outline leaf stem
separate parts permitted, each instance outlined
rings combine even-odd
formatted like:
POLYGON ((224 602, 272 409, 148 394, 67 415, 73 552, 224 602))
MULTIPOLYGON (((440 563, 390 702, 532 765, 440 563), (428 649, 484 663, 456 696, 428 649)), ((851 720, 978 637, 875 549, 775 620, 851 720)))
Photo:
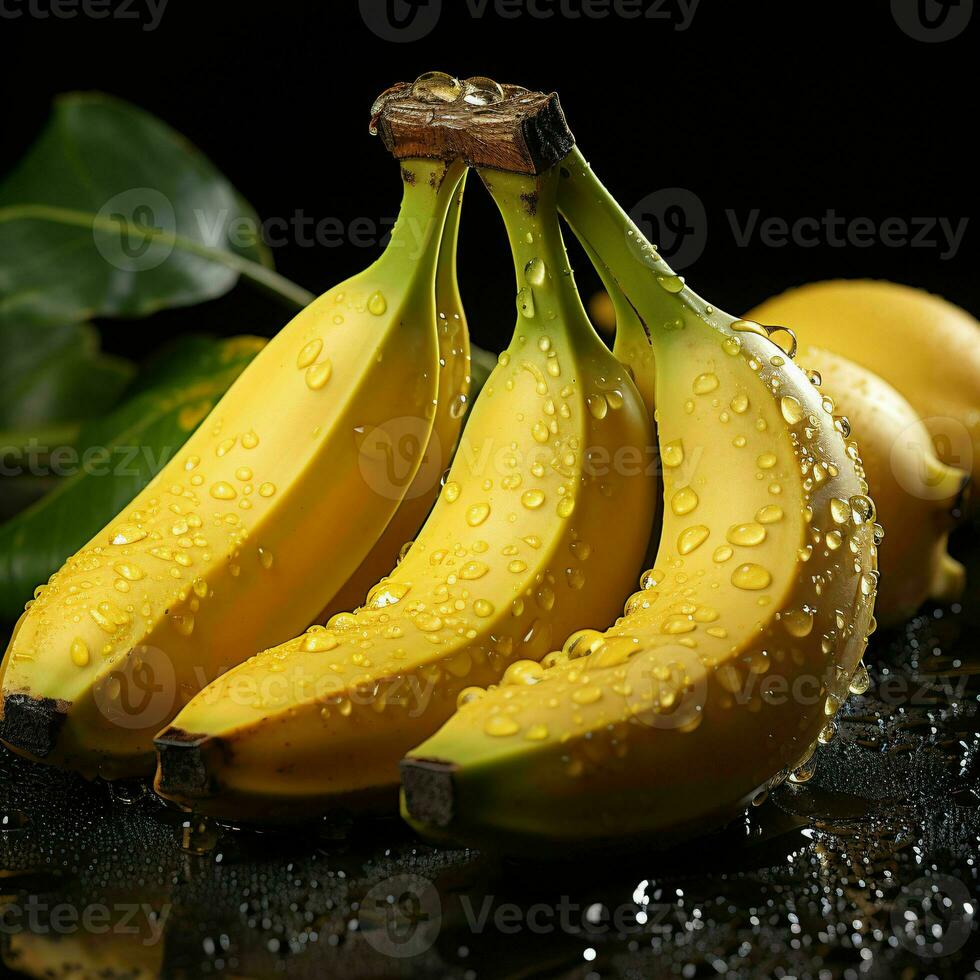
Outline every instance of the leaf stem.
MULTIPOLYGON (((206 244, 166 230, 127 223, 135 230, 161 244, 173 247, 232 269, 257 286, 297 308, 303 308, 315 298, 313 294, 273 270, 233 252, 206 244)), ((102 218, 84 211, 38 204, 24 204, 0 208, 0 223, 17 220, 42 220, 116 234, 121 231, 118 221, 102 218)))

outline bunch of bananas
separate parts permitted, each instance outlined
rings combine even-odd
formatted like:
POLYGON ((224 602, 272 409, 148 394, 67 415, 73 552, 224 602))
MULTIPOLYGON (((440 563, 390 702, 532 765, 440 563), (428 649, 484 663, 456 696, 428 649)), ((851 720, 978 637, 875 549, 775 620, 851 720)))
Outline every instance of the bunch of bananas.
POLYGON ((3 658, 0 739, 23 756, 109 778, 155 772, 157 793, 185 807, 237 821, 290 822, 343 806, 391 806, 400 788, 403 816, 426 835, 522 850, 569 839, 597 846, 653 834, 664 841, 719 825, 784 778, 805 781, 847 695, 869 684, 861 660, 877 614, 895 622, 926 599, 955 596, 963 575, 944 547, 980 437, 980 359, 976 321, 935 298, 888 284, 828 283, 769 301, 744 319, 726 314, 697 296, 669 267, 606 191, 574 145, 555 96, 431 72, 377 100, 372 124, 400 162, 404 201, 387 249, 369 269, 317 298, 259 354, 175 459, 121 514, 36 592, 3 658), (517 274, 517 322, 512 339, 470 410, 468 333, 456 282, 456 241, 466 167, 476 169, 502 214, 517 274), (617 329, 612 352, 594 331, 577 293, 558 220, 563 215, 604 281, 617 329), (959 344, 954 373, 936 382, 914 351, 959 344))

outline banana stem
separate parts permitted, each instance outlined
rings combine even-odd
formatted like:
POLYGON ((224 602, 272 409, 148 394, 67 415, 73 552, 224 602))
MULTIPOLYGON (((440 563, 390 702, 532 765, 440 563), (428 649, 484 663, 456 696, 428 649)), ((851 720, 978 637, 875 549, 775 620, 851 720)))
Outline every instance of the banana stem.
POLYGON ((398 217, 392 230, 390 240, 384 252, 375 263, 375 271, 395 293, 413 299, 420 290, 432 296, 443 234, 447 216, 466 168, 461 161, 442 162, 424 159, 402 161, 403 198, 398 217))
POLYGON ((462 200, 465 189, 467 174, 465 170, 454 191, 449 206, 442 235, 438 260, 436 295, 449 295, 455 292, 457 288, 457 252, 462 200))
POLYGON ((575 147, 559 167, 562 175, 558 192, 558 207, 578 237, 591 252, 598 255, 634 308, 642 308, 648 331, 654 335, 664 326, 689 312, 706 321, 714 310, 678 277, 597 178, 579 150, 575 147))
POLYGON ((495 201, 504 220, 514 260, 517 284, 518 328, 533 332, 558 329, 567 332, 569 341, 584 345, 604 344, 595 332, 583 306, 576 287, 561 232, 556 205, 558 174, 553 168, 535 177, 499 171, 480 171, 480 175, 495 201))

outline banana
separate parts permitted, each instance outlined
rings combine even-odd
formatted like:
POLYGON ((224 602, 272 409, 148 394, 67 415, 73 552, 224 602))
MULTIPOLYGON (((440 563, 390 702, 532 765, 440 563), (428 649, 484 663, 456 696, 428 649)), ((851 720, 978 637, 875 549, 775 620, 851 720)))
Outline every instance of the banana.
POLYGON ((296 316, 259 354, 185 444, 184 448, 111 524, 68 561, 37 594, 5 656, 1 738, 22 755, 112 778, 146 772, 153 762, 152 736, 204 683, 251 652, 304 628, 357 567, 388 523, 419 465, 420 452, 411 452, 404 473, 392 473, 383 447, 403 438, 407 424, 419 449, 428 440, 437 390, 438 362, 434 281, 442 224, 464 167, 418 160, 402 161, 403 203, 388 249, 370 268, 321 296, 296 316))
POLYGON ((464 688, 496 682, 512 660, 542 658, 555 639, 586 624, 608 624, 617 613, 617 590, 625 590, 640 568, 655 507, 652 477, 640 455, 653 439, 641 400, 628 376, 592 329, 573 284, 554 209, 555 174, 538 179, 489 172, 483 175, 503 214, 514 254, 519 290, 516 332, 477 400, 434 511, 398 567, 371 590, 363 607, 256 657, 226 674, 191 701, 156 741, 160 758, 155 788, 163 796, 203 812, 243 820, 285 821, 304 818, 339 802, 360 804, 396 793, 401 755, 450 717, 464 688))
POLYGON ((965 574, 964 567, 946 552, 949 533, 959 512, 969 475, 941 462, 934 453, 933 442, 911 405, 887 382, 845 358, 816 347, 803 348, 799 359, 821 376, 823 387, 837 402, 859 442, 867 478, 881 524, 889 530, 879 556, 881 583, 875 606, 875 617, 882 625, 894 625, 910 617, 925 600, 952 601, 961 595, 965 574))
POLYGON ((933 439, 941 461, 976 474, 980 468, 980 323, 966 311, 937 296, 920 289, 883 281, 859 280, 835 280, 804 285, 767 300, 748 313, 747 317, 762 323, 785 324, 793 328, 802 343, 816 345, 846 357, 874 373, 898 390, 916 410, 933 439))
POLYGON ((433 428, 422 462, 397 511, 371 551, 317 619, 324 623, 331 615, 354 608, 360 604, 371 587, 394 567, 402 550, 418 531, 432 507, 439 491, 440 479, 450 463, 468 406, 471 379, 469 335, 457 281, 457 243, 462 196, 466 178, 464 174, 447 216, 439 256, 436 278, 436 296, 438 315, 439 376, 433 428))
POLYGON ((559 205, 576 232, 608 265, 651 335, 655 353, 658 432, 664 479, 664 526, 657 558, 616 624, 604 633, 582 630, 539 665, 514 664, 495 689, 471 695, 443 728, 409 753, 403 764, 402 813, 423 834, 521 852, 574 841, 595 846, 654 836, 660 844, 719 825, 789 772, 805 779, 817 739, 831 737, 833 716, 851 686, 867 685, 860 663, 870 629, 877 578, 875 513, 856 448, 844 438, 831 401, 792 360, 795 342, 784 351, 757 325, 727 315, 702 301, 669 269, 573 150, 564 162, 559 205))

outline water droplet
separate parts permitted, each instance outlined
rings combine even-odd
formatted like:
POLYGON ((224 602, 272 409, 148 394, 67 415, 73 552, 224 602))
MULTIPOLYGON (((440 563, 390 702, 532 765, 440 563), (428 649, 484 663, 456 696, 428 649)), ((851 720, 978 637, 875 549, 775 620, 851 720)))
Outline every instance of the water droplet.
POLYGON ((512 735, 519 731, 519 725, 514 719, 507 715, 499 714, 490 717, 486 722, 484 726, 484 732, 488 735, 495 737, 502 737, 512 735))
POLYGON ((486 575, 489 570, 488 566, 484 563, 476 560, 472 560, 465 563, 460 570, 459 577, 465 580, 476 580, 486 575))
POLYGON ((868 497, 864 495, 855 495, 850 497, 851 517, 854 523, 858 525, 874 522, 876 517, 876 510, 873 501, 868 497))
POLYGON ((851 519, 851 508, 848 502, 838 498, 832 498, 829 505, 832 518, 838 524, 846 524, 851 519))
POLYGON ((258 549, 258 555, 259 561, 262 567, 267 570, 271 569, 274 563, 274 556, 270 551, 260 546, 258 549))
POLYGON ((663 289, 670 293, 678 293, 684 288, 684 282, 682 278, 676 275, 670 275, 668 276, 657 276, 657 282, 663 289))
POLYGON ((755 518, 758 523, 766 525, 779 522, 783 519, 784 513, 781 507, 773 504, 763 506, 756 514, 755 518))
POLYGON ((336 648, 340 643, 333 634, 324 630, 319 630, 305 635, 302 649, 306 652, 327 652, 336 648))
POLYGON ((467 512, 467 522, 470 526, 475 527, 483 523, 488 517, 490 513, 490 505, 486 503, 480 503, 472 505, 467 512))
POLYGON ((545 671, 541 664, 535 661, 525 659, 515 661, 508 666, 501 678, 500 685, 509 686, 531 686, 539 682, 544 675, 545 671))
POLYGON ((464 94, 464 86, 459 80, 452 76, 442 72, 433 71, 424 73, 417 78, 413 84, 411 90, 412 97, 422 102, 431 103, 453 103, 464 94))
POLYGON ((300 351, 297 357, 297 368, 304 369, 308 367, 314 363, 322 350, 323 346, 323 341, 319 337, 307 343, 300 351))
POLYGON ((505 96, 502 88, 495 80, 482 76, 475 76, 465 80, 464 87, 464 101, 472 105, 487 105, 494 104, 503 100, 505 96))
POLYGON ((747 395, 743 392, 738 392, 732 399, 730 403, 730 408, 737 414, 744 414, 747 410, 749 406, 749 400, 747 395))
POLYGON ((534 318, 535 314, 535 309, 533 291, 528 287, 522 287, 517 294, 516 302, 519 314, 527 318, 534 318))
POLYGON ((709 393, 717 389, 720 383, 718 377, 713 373, 702 373, 696 377, 693 383, 693 390, 695 394, 701 395, 709 393))
POLYGON ((804 412, 801 404, 798 399, 792 396, 783 396, 780 400, 780 410, 786 422, 792 425, 800 422, 804 416, 804 412))
POLYGON ((305 375, 305 379, 307 387, 312 390, 320 390, 326 385, 332 374, 332 364, 327 358, 325 360, 308 368, 305 375))
POLYGON ((265 498, 273 496, 276 492, 276 487, 273 483, 265 482, 259 488, 259 495, 265 498))
POLYGON ((117 526, 110 534, 110 543, 113 545, 123 545, 135 543, 146 538, 148 533, 142 525, 134 523, 125 523, 117 526))
POLYGON ((90 655, 88 646, 83 639, 77 637, 71 642, 70 652, 70 656, 73 663, 78 667, 86 667, 90 661, 90 655))
POLYGON ((870 686, 870 677, 867 668, 863 663, 859 663, 851 680, 848 687, 849 693, 860 696, 866 693, 870 686))
POLYGON ((443 495, 448 502, 451 503, 455 502, 459 497, 461 492, 461 488, 460 484, 454 481, 448 481, 443 488, 443 495))
POLYGON ((731 576, 731 581, 734 586, 741 589, 755 591, 765 589, 770 585, 772 580, 771 575, 765 568, 757 564, 745 563, 736 567, 731 576))
MULTIPOLYGON (((545 282, 547 273, 547 269, 543 260, 537 257, 532 259, 526 264, 524 272, 525 281, 532 286, 542 286, 545 282)), ((541 348, 544 352, 551 346, 549 343, 548 347, 541 348)))
POLYGON ((466 705, 482 699, 486 694, 486 689, 475 686, 471 686, 461 690, 457 697, 457 708, 459 709, 466 705))
POLYGON ((375 291, 370 296, 367 303, 367 308, 370 313, 377 316, 383 315, 387 310, 387 301, 383 294, 379 291, 375 291))
POLYGON ((218 481, 210 487, 210 494, 213 498, 223 500, 229 500, 237 497, 237 492, 227 481, 218 481))
POLYGON ((771 469, 776 465, 777 461, 776 455, 772 453, 762 453, 757 459, 757 464, 760 469, 771 469))
POLYGON ((814 622, 813 614, 806 610, 789 610, 782 615, 781 620, 787 632, 794 637, 801 638, 808 636, 812 630, 814 622))
POLYGON ((733 556, 734 552, 732 547, 725 545, 724 546, 720 546, 713 552, 713 561, 720 564, 726 562, 733 556))
POLYGON ((681 439, 666 444, 662 447, 661 454, 663 465, 666 467, 672 468, 680 466, 684 459, 684 451, 681 439))
POLYGON ((559 502, 556 509, 556 512, 559 517, 566 518, 572 515, 575 508, 575 499, 569 496, 564 496, 559 502))
POLYGON ((679 554, 686 555, 694 551, 702 544, 706 541, 710 533, 709 528, 704 525, 695 525, 685 529, 678 537, 677 548, 679 554))
POLYGON ((726 535, 727 540, 732 544, 745 547, 751 547, 761 544, 767 536, 766 528, 760 523, 755 522, 737 524, 730 527, 726 535))
POLYGON ((524 492, 521 497, 521 501, 524 507, 528 509, 533 510, 540 508, 545 501, 545 494, 540 489, 531 489, 524 492))
POLYGON ((243 435, 241 439, 241 443, 242 447, 249 450, 257 447, 259 443, 259 438, 255 432, 250 430, 243 435))
POLYGON ((589 411, 593 418, 600 420, 605 418, 608 412, 608 403, 604 395, 600 393, 587 396, 586 403, 589 411))

